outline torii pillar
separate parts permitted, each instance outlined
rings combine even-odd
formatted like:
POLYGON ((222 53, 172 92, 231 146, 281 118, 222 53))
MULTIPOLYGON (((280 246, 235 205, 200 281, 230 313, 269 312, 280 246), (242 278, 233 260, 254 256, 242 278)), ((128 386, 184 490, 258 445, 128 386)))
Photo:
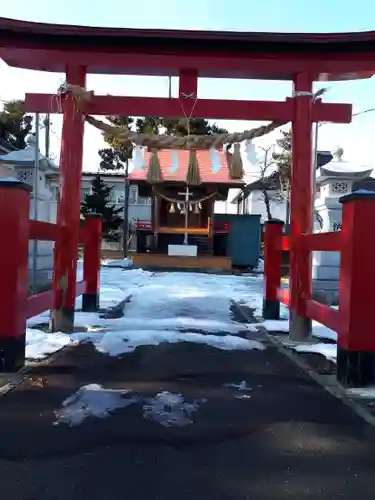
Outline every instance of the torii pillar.
POLYGON ((311 263, 311 252, 302 249, 299 243, 303 234, 312 232, 312 200, 313 196, 312 181, 312 144, 313 76, 305 73, 299 73, 294 80, 294 97, 295 105, 292 126, 292 161, 290 207, 291 212, 290 233, 290 302, 289 306, 290 322, 290 340, 299 340, 308 338, 311 334, 311 322, 306 313, 306 301, 311 298, 312 292, 311 263))
MULTIPOLYGON (((72 332, 74 327, 74 316, 76 296, 76 281, 80 224, 80 201, 82 170, 84 123, 84 116, 77 108, 71 93, 67 93, 62 97, 63 115, 63 124, 60 157, 60 199, 58 208, 57 223, 59 227, 58 238, 55 243, 54 274, 53 280, 54 300, 50 325, 52 331, 72 332)), ((67 66, 66 71, 66 83, 85 87, 86 81, 86 68, 82 66, 67 66)))

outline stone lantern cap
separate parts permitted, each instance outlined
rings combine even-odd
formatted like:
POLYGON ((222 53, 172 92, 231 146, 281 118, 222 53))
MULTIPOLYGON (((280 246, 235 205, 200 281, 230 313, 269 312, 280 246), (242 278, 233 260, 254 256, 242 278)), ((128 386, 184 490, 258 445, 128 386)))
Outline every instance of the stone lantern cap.
POLYGON ((336 178, 342 178, 356 180, 365 177, 369 177, 371 174, 373 169, 369 166, 365 166, 346 161, 342 158, 344 153, 344 149, 338 146, 331 152, 333 159, 329 162, 317 170, 316 182, 320 183, 329 179, 336 178))
MULTIPOLYGON (((0 163, 10 165, 24 167, 35 167, 36 151, 36 139, 33 134, 29 134, 26 138, 26 143, 27 145, 25 149, 17 150, 4 155, 0 155, 0 163)), ((55 169, 56 167, 53 161, 50 160, 43 155, 39 152, 39 168, 42 170, 46 170, 50 168, 55 169)))

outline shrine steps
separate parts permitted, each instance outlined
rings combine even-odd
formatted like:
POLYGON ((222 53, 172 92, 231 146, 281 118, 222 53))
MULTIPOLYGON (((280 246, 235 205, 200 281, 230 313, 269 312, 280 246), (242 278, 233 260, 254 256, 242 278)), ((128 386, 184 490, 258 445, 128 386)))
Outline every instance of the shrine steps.
POLYGON ((198 256, 203 256, 212 255, 213 254, 212 239, 210 239, 206 236, 195 236, 189 235, 188 241, 190 245, 195 245, 197 246, 198 256))
POLYGON ((139 253, 135 253, 131 255, 134 265, 141 267, 172 269, 193 269, 206 270, 210 269, 221 270, 230 270, 232 266, 231 258, 224 256, 218 256, 202 255, 197 257, 181 256, 169 256, 165 254, 139 253))

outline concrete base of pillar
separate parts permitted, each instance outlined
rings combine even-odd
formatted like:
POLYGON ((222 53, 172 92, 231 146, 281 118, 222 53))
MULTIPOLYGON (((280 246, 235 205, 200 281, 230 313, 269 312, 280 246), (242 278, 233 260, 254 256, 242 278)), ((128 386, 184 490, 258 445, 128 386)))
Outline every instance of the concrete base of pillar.
POLYGON ((345 387, 364 387, 373 385, 375 382, 375 352, 371 351, 350 351, 338 346, 337 351, 337 380, 345 387))
POLYGON ((74 331, 74 318, 75 308, 62 308, 58 310, 52 310, 50 320, 50 331, 53 332, 59 331, 65 333, 70 333, 74 331))
POLYGON ((280 317, 280 302, 277 300, 268 300, 264 299, 263 302, 263 318, 266 319, 271 319, 278 320, 280 317))
POLYGON ((85 312, 94 312, 98 310, 99 308, 99 294, 95 293, 96 294, 89 294, 85 293, 82 297, 82 310, 85 312))
POLYGON ((14 373, 20 370, 25 364, 25 356, 26 336, 22 335, 21 337, 17 338, 0 338, 0 373, 14 373))
POLYGON ((302 341, 311 338, 312 330, 312 323, 311 319, 307 318, 303 318, 296 314, 295 311, 290 310, 289 315, 290 326, 289 335, 289 339, 293 341, 302 341))

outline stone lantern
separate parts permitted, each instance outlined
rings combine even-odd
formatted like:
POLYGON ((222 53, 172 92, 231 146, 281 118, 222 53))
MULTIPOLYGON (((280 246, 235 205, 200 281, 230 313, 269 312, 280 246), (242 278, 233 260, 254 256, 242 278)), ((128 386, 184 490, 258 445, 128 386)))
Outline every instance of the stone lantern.
MULTIPOLYGON (((333 159, 328 163, 317 170, 316 182, 317 192, 317 197, 315 201, 315 210, 321 220, 322 225, 315 224, 315 231, 319 232, 340 231, 342 219, 342 206, 339 201, 340 197, 351 192, 353 185, 362 179, 367 178, 372 172, 372 168, 345 161, 343 157, 344 150, 338 146, 332 153, 333 159)), ((312 271, 313 285, 313 291, 315 296, 324 298, 325 301, 332 304, 337 303, 338 293, 340 254, 339 252, 326 252, 318 251, 313 253, 312 271)))

